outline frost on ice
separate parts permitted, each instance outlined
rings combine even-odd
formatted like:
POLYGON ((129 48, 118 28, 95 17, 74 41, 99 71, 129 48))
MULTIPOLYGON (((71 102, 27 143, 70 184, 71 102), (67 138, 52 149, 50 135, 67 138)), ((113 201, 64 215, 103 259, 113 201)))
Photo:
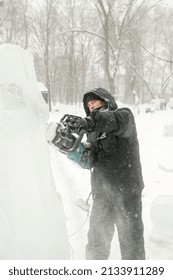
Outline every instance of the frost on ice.
POLYGON ((153 202, 151 206, 150 213, 152 224, 152 228, 151 233, 148 244, 149 248, 148 252, 150 259, 164 259, 162 260, 169 259, 173 259, 173 221, 172 217, 173 209, 173 195, 168 195, 164 194, 166 195, 161 195, 156 197, 153 202))
POLYGON ((70 256, 65 222, 65 218, 61 199, 55 189, 53 178, 51 173, 48 146, 45 137, 45 128, 48 117, 48 109, 38 89, 32 55, 26 51, 16 46, 6 44, 0 46, 0 156, 0 244, 0 259, 69 259, 70 256))

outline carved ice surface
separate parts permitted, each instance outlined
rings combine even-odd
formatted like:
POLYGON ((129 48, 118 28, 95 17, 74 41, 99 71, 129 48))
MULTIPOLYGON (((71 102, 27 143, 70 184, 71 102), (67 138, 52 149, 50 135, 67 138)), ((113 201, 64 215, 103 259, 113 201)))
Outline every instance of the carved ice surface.
POLYGON ((32 55, 18 46, 8 44, 0 45, 0 230, 0 259, 70 259, 70 253, 68 243, 65 221, 65 217, 61 199, 56 191, 50 166, 49 151, 47 142, 45 138, 46 122, 48 118, 48 108, 38 89, 37 81, 35 73, 32 55))

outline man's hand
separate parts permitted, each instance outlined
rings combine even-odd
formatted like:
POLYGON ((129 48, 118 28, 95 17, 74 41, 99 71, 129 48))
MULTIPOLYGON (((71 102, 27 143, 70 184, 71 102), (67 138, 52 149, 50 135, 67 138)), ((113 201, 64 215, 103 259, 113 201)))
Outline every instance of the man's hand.
POLYGON ((76 128, 80 127, 81 121, 82 118, 78 117, 75 117, 69 116, 65 118, 64 125, 67 126, 71 127, 72 128, 76 128))
POLYGON ((95 124, 94 119, 92 117, 80 118, 72 118, 70 117, 65 120, 66 125, 70 127, 73 132, 78 133, 79 133, 80 130, 83 129, 87 132, 92 130, 95 124))

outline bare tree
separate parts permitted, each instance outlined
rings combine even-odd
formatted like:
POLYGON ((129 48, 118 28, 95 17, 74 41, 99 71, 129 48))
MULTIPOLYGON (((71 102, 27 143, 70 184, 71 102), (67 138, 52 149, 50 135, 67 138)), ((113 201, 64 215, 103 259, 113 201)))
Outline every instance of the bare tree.
POLYGON ((29 13, 29 7, 28 0, 11 0, 7 1, 1 1, 0 9, 1 13, 1 19, 0 17, 1 23, 1 43, 7 43, 16 44, 26 48, 28 47, 29 33, 29 26, 30 22, 29 13))
POLYGON ((34 55, 37 74, 38 78, 44 81, 49 91, 49 108, 51 111, 51 102, 59 101, 69 103, 74 103, 81 101, 83 92, 91 87, 102 86, 108 87, 112 94, 120 97, 129 102, 133 102, 133 93, 136 93, 141 101, 155 97, 155 95, 163 95, 168 97, 172 92, 172 64, 168 62, 172 59, 172 15, 171 11, 165 8, 159 8, 161 4, 160 0, 146 1, 128 0, 91 0, 68 0, 64 1, 48 0, 39 1, 29 0, 9 0, 0 5, 1 14, 0 19, 0 43, 8 42, 6 43, 17 44, 32 51, 34 55))
POLYGON ((33 13, 33 32, 34 36, 33 37, 35 45, 36 45, 40 55, 43 59, 45 67, 45 81, 47 89, 48 89, 49 109, 51 112, 51 103, 52 99, 51 94, 50 73, 51 50, 52 46, 52 40, 54 40, 54 36, 57 24, 57 16, 56 1, 54 0, 44 0, 41 4, 38 3, 33 13))
MULTIPOLYGON (((110 22, 111 10, 113 6, 114 2, 115 1, 110 0, 105 3, 103 3, 103 0, 98 0, 96 3, 96 5, 100 18, 103 29, 104 39, 105 37, 104 46, 104 52, 105 68, 105 72, 107 76, 109 84, 111 94, 115 95, 115 88, 114 79, 112 74, 110 70, 110 59, 111 61, 110 54, 110 49, 109 45, 110 35, 110 22)), ((118 69, 114 68, 115 72, 118 69)))

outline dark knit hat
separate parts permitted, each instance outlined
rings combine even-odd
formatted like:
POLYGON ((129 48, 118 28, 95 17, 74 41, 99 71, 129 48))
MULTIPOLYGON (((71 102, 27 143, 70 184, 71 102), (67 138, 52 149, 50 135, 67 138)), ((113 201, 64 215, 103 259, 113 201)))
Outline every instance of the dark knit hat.
POLYGON ((91 92, 87 94, 86 100, 86 104, 88 104, 89 101, 94 100, 99 100, 105 102, 104 99, 101 98, 96 94, 92 92, 91 92))

